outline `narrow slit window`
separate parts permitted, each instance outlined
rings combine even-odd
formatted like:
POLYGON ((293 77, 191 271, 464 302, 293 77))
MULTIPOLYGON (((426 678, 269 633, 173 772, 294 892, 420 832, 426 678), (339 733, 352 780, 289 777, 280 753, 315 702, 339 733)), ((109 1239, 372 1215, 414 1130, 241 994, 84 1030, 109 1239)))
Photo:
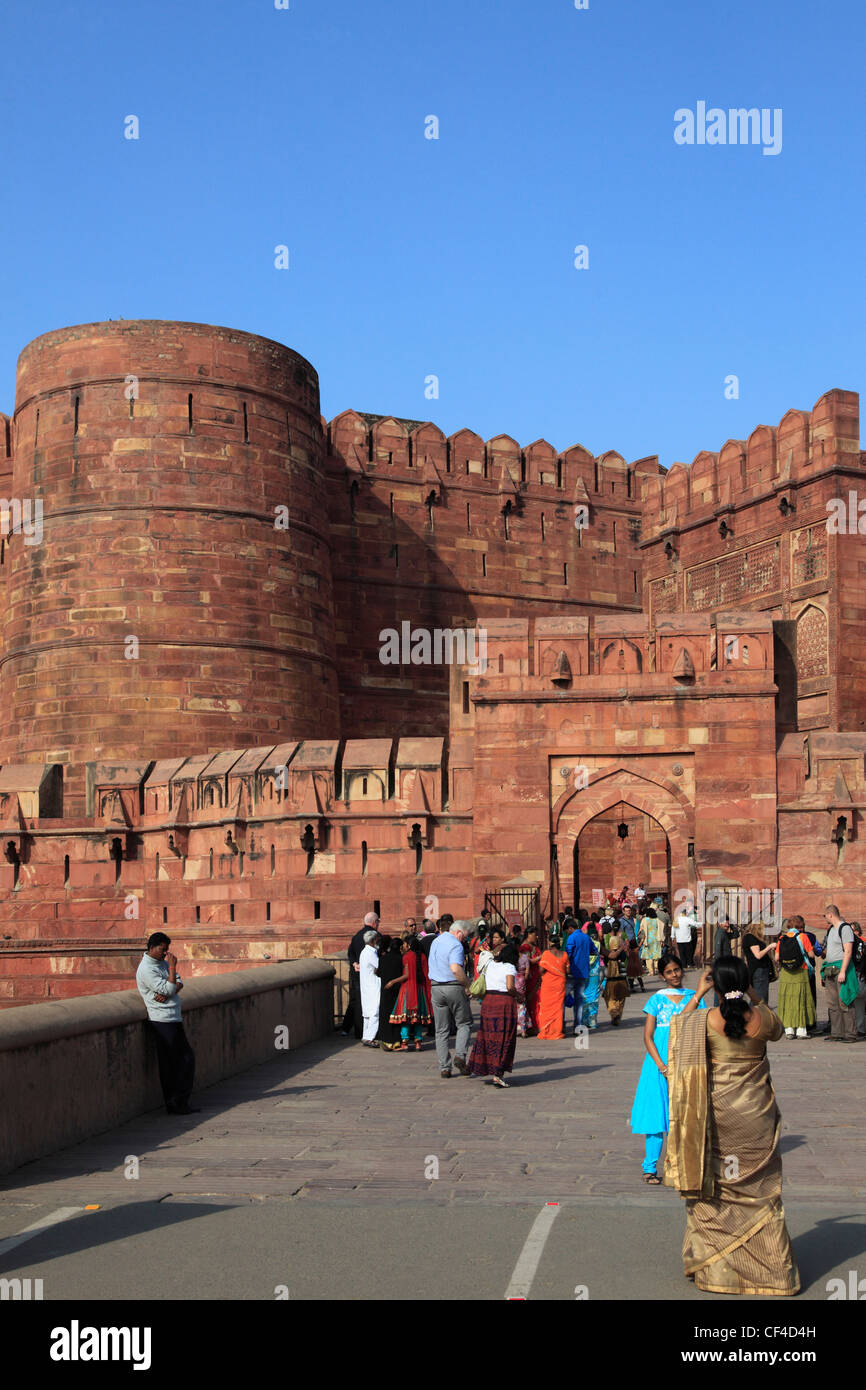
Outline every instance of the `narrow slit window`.
POLYGON ((235 919, 235 908, 234 904, 230 904, 229 912, 230 914, 230 922, 234 923, 235 919))
POLYGON ((188 396, 188 430, 189 434, 193 434, 193 396, 191 392, 188 396))
POLYGON ((39 426, 40 418, 40 411, 37 409, 36 413, 34 441, 34 448, 38 447, 39 426))
POLYGON ((195 913, 195 917, 196 923, 200 923, 201 919, 201 909, 200 905, 196 905, 195 913))
POLYGON ((563 564, 563 583, 567 588, 568 582, 568 567, 567 562, 563 564))
POLYGON ((209 877, 212 879, 214 876, 214 860, 213 847, 209 851, 209 877))
POLYGON ((556 472, 556 485, 559 490, 563 487, 563 465, 561 459, 557 461, 556 472))
POLYGON ((314 920, 319 920, 321 916, 321 905, 320 900, 314 900, 314 920))
POLYGON ((361 846, 361 869, 362 875, 366 875, 368 866, 368 846, 366 841, 362 841, 361 846))
POLYGON ((390 505, 390 514, 392 521, 394 517, 394 494, 390 493, 389 503, 390 505))
POLYGON ((527 467, 525 457, 521 456, 520 468, 521 482, 526 482, 527 478, 527 467))
POLYGON ((275 873, 275 847, 272 843, 270 847, 270 873, 272 877, 275 873))
POLYGON ((469 714, 469 682, 465 680, 462 684, 462 710, 463 714, 469 714))
POLYGON ((482 565, 482 577, 487 578, 487 557, 485 553, 482 553, 481 557, 482 565))
POLYGON ((77 394, 74 399, 74 431, 73 429, 74 436, 77 436, 79 432, 79 414, 80 398, 77 394))
POLYGON ((271 917, 271 903, 266 901, 266 921, 270 923, 271 917))
POLYGON ((64 858, 64 886, 68 888, 69 884, 70 856, 66 855, 64 858))
POLYGON ((545 517, 543 513, 541 515, 541 536, 543 542, 545 539, 545 517))
POLYGON ((163 907, 162 912, 162 918, 163 924, 167 924, 168 920, 168 912, 167 907, 163 907))
POLYGON ((374 900, 373 910, 377 917, 381 917, 381 909, 380 900, 374 900))
POLYGON ((246 402, 244 402, 242 406, 243 414, 243 443, 249 443, 248 411, 246 402))
POLYGON ((471 505, 468 501, 466 504, 466 521, 467 535, 471 530, 471 505))

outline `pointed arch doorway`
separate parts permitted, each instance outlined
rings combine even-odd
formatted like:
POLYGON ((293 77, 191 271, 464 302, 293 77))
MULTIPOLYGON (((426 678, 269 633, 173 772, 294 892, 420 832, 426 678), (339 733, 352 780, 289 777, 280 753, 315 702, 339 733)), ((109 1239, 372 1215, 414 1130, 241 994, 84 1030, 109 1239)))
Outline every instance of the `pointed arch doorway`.
POLYGON ((669 906, 671 902, 671 850, 669 838, 663 825, 646 811, 623 800, 602 811, 583 825, 573 843, 573 880, 574 906, 582 906, 591 911, 599 894, 618 893, 624 885, 631 889, 642 881, 649 897, 661 894, 669 906))

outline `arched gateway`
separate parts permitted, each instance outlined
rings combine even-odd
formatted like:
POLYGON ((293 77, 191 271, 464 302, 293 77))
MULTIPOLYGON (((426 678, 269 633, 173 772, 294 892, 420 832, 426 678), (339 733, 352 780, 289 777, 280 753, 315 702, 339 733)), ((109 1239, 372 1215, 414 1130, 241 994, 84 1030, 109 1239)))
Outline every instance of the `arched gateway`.
POLYGON ((552 838, 558 865, 561 902, 592 907, 592 889, 607 890, 644 881, 649 890, 670 895, 686 889, 696 892, 694 856, 694 808, 680 789, 662 781, 653 780, 625 766, 598 772, 588 779, 588 786, 571 788, 562 795, 553 810, 552 838))

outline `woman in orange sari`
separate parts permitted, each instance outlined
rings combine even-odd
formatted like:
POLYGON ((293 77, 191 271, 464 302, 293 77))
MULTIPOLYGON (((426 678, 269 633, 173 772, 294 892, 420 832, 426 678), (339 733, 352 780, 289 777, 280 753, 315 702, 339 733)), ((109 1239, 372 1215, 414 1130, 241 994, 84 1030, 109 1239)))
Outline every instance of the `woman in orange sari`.
POLYGON ((550 947, 542 953, 539 962, 541 981, 538 993, 538 1038, 543 1039, 559 1039, 564 1037, 563 1023, 568 957, 565 951, 561 948, 557 937, 552 937, 550 947))

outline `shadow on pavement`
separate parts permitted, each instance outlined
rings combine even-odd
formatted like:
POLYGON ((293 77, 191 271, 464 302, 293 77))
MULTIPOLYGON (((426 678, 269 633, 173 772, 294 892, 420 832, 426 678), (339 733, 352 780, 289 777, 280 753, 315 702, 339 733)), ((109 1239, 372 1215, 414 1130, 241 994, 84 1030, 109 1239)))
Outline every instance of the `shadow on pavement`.
POLYGON ((846 1260, 854 1262, 866 1252, 866 1228, 861 1213, 850 1212, 850 1216, 829 1217, 815 1221, 811 1229, 802 1235, 792 1239, 795 1256, 800 1269, 803 1288, 819 1281, 830 1271, 836 1269, 846 1260))

